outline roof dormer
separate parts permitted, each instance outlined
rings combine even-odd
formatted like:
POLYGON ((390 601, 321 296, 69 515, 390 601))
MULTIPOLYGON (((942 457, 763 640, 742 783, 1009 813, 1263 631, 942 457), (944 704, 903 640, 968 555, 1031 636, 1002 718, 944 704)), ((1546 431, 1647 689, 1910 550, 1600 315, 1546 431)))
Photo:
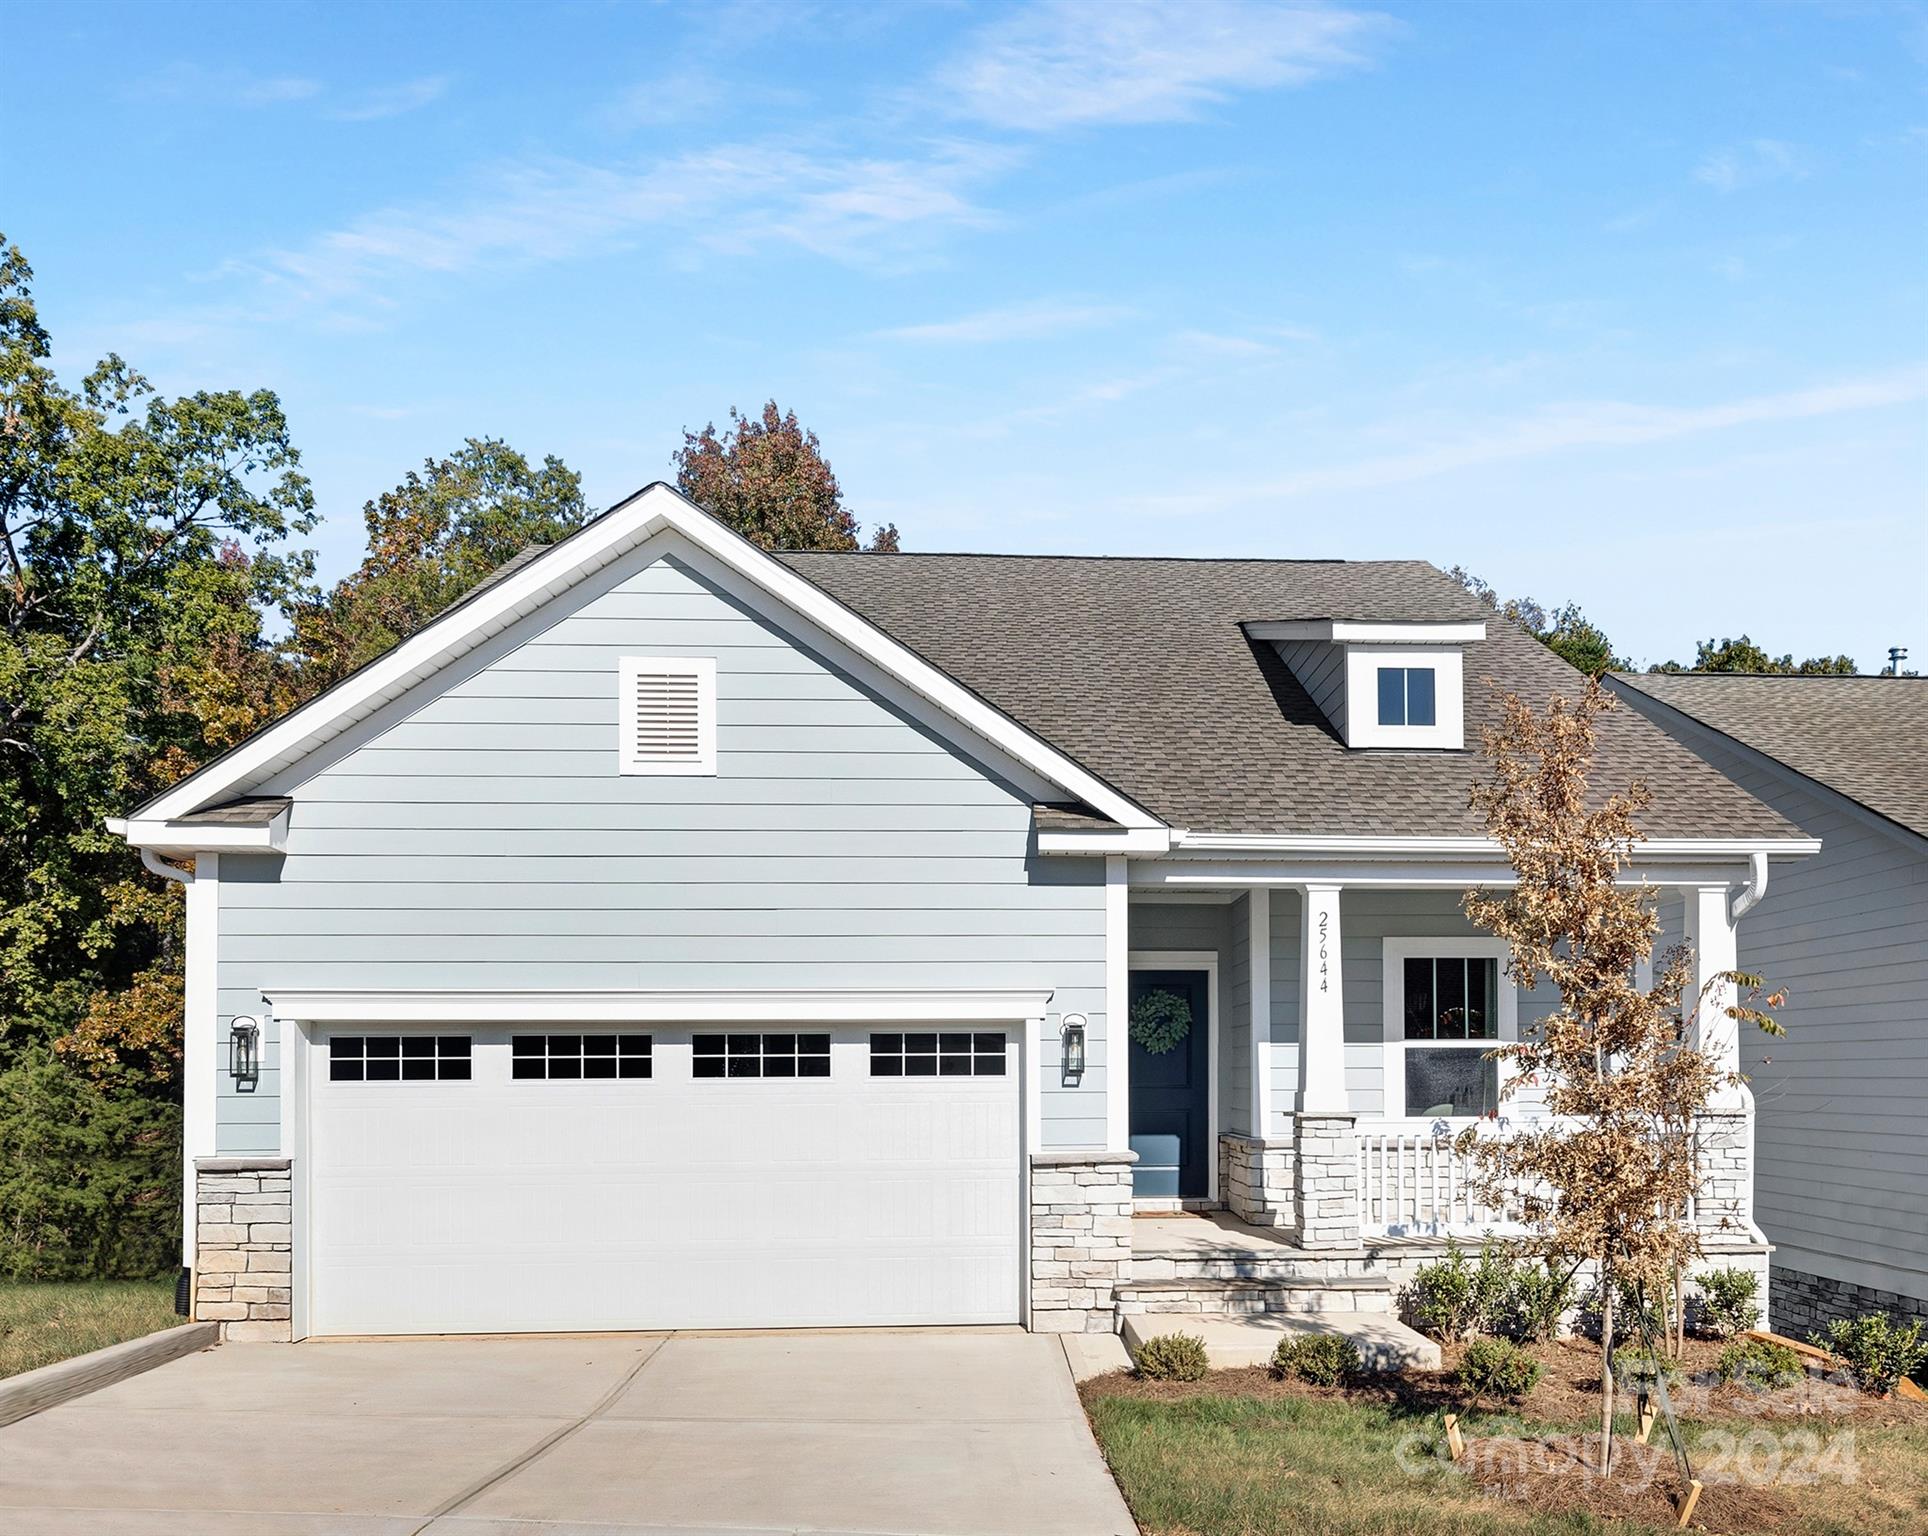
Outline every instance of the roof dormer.
POLYGON ((1252 622, 1244 626, 1250 638, 1271 643, 1350 749, 1464 749, 1464 646, 1485 639, 1484 622, 1379 621, 1315 619, 1252 622))

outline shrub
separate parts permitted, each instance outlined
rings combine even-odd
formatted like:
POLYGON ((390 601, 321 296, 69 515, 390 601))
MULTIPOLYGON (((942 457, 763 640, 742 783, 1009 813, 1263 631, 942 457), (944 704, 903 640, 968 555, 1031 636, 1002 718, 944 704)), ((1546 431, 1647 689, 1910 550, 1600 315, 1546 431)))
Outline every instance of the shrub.
MULTIPOLYGON (((1642 1321, 1653 1336, 1663 1339, 1670 1336, 1671 1297, 1650 1292, 1643 1295, 1638 1287, 1616 1276, 1614 1285, 1615 1303, 1615 1337, 1623 1339, 1641 1337, 1642 1321)), ((1583 1331, 1595 1339, 1601 1336, 1605 1292, 1597 1279, 1581 1304, 1578 1321, 1583 1331)))
POLYGON ((1362 1363, 1357 1348, 1350 1339, 1338 1334, 1310 1334, 1281 1339, 1272 1356, 1271 1369, 1276 1376, 1291 1375, 1316 1386, 1342 1386, 1362 1373, 1362 1363))
POLYGON ((1862 1391, 1879 1396, 1891 1392, 1901 1378, 1912 1375, 1928 1358, 1928 1340, 1923 1340, 1923 1322, 1914 1319, 1905 1329, 1894 1324, 1884 1312, 1831 1323, 1825 1334, 1812 1334, 1809 1341, 1840 1357, 1862 1391))
POLYGON ((1503 1339, 1479 1339, 1467 1345, 1457 1370, 1457 1378, 1462 1387, 1472 1394, 1483 1397, 1518 1399, 1530 1392, 1543 1373, 1543 1366, 1521 1347, 1503 1339))
POLYGON ((1572 1304, 1575 1287, 1571 1275, 1559 1276, 1544 1264, 1524 1263, 1515 1270, 1502 1306, 1503 1330, 1509 1337, 1528 1342, 1545 1342, 1557 1333, 1564 1315, 1572 1304))
POLYGON ((1137 1374, 1144 1379, 1159 1380, 1196 1381, 1204 1378, 1209 1364, 1203 1339, 1183 1333, 1152 1337, 1140 1346, 1135 1363, 1137 1374))
POLYGON ((1699 1279, 1698 1331, 1716 1339, 1726 1339, 1757 1326, 1760 1320, 1758 1300, 1759 1280, 1753 1272, 1736 1268, 1726 1268, 1707 1272, 1699 1279))
POLYGON ((1490 1239, 1482 1245, 1477 1264, 1470 1263, 1464 1250, 1453 1238, 1448 1240, 1445 1257, 1416 1271, 1407 1294, 1407 1308, 1416 1328, 1444 1341, 1459 1341, 1495 1327, 1503 1320, 1515 1280, 1515 1263, 1503 1248, 1490 1239))
POLYGON ((1663 1357, 1656 1361, 1641 1344, 1628 1344, 1613 1350, 1612 1368, 1617 1383, 1625 1390, 1636 1392, 1653 1392, 1663 1378, 1669 1388, 1676 1388, 1684 1382, 1684 1371, 1678 1362, 1663 1357))
POLYGON ((1730 1343, 1721 1351, 1716 1367, 1720 1380, 1758 1388, 1784 1387, 1797 1384, 1805 1378, 1805 1368, 1801 1358, 1794 1350, 1767 1340, 1753 1339, 1730 1343))

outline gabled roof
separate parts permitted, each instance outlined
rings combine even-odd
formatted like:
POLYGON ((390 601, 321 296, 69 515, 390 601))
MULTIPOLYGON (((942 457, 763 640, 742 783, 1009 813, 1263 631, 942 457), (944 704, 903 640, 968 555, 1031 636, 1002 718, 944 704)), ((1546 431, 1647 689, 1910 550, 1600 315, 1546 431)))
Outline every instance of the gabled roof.
POLYGON ((175 831, 184 818, 248 795, 432 675, 650 539, 668 530, 768 594, 791 622, 799 619, 843 645, 1005 757, 1126 827, 1155 827, 1155 818, 1056 747, 986 703, 958 682, 669 488, 658 481, 555 544, 523 553, 417 632, 304 705, 142 805, 120 827, 132 842, 179 844, 175 831))
MULTIPOLYGON (((1178 828, 1197 834, 1404 837, 1479 837, 1485 828, 1468 806, 1468 791, 1486 769, 1478 752, 1349 750, 1269 642, 1249 636, 1242 625, 1341 616, 1349 620, 1485 624, 1485 638, 1465 645, 1467 739, 1498 718, 1496 687, 1533 699, 1580 691, 1583 678, 1531 636, 1486 608, 1437 568, 1419 561, 1310 561, 786 553, 789 565, 1178 828)), ((1597 783, 1614 787, 1642 777, 1655 791, 1644 829, 1655 838, 1797 839, 1798 830, 1635 711, 1623 707, 1601 721, 1597 783)))
POLYGON ((1928 678, 1681 673, 1677 674, 1615 674, 1613 686, 1645 695, 1920 836, 1928 837, 1928 678))

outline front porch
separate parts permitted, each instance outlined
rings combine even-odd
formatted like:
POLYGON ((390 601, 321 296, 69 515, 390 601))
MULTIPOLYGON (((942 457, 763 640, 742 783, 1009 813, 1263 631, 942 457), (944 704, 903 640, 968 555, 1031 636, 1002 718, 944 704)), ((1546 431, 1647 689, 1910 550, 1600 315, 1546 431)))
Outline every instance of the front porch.
MULTIPOLYGON (((1544 1123, 1544 1105, 1530 1084, 1515 1090, 1494 1050, 1517 1040, 1559 1002, 1549 988, 1520 989, 1506 973, 1506 946, 1469 924, 1460 902, 1472 882, 1446 868, 1355 871, 1344 882, 1264 876, 1256 859, 1241 867, 1133 866, 1122 993, 1135 1020, 1152 992, 1182 999, 1192 1027, 1175 1044, 1125 1031, 1122 1094, 1135 1214, 1218 1211, 1309 1254, 1347 1253, 1392 1240, 1432 1241, 1523 1230, 1518 1201, 1483 1189, 1453 1142, 1469 1125, 1495 1136, 1544 1123)), ((1739 1086, 1711 1105, 1703 1124, 1703 1186, 1690 1214, 1710 1244, 1759 1244, 1752 1218, 1751 1097, 1739 1086)), ((1734 887, 1698 864, 1651 870, 1662 923, 1661 945, 1692 943, 1702 982, 1735 966, 1734 887)), ((1739 1064, 1735 1023, 1723 1013, 1731 988, 1716 985, 1701 1023, 1699 1043, 1732 1071, 1739 1064)), ((1504 884, 1504 867, 1490 870, 1487 883, 1504 884)))

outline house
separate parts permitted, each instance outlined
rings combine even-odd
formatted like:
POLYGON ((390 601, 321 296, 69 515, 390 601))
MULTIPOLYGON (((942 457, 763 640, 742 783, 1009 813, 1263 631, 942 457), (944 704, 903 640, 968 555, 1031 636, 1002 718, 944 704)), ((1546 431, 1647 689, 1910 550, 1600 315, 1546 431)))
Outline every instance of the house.
MULTIPOLYGON (((115 824, 154 866, 187 858, 186 1244, 198 1312, 242 1338, 381 1333, 1019 1322, 1043 1331, 1128 1331, 1141 1313, 1384 1315, 1397 1278, 1447 1234, 1504 1220, 1471 1200, 1445 1133, 1496 1102, 1490 1049, 1548 1005, 1508 984, 1499 947, 1463 919, 1461 893, 1509 873, 1466 806, 1495 684, 1537 695, 1578 686, 1577 674, 1425 563, 765 554, 658 484, 500 576, 373 663, 115 824)), ((1698 937, 1707 974, 1732 966, 1737 918, 1778 862, 1814 852, 1814 840, 1632 710, 1604 720, 1601 774, 1655 786, 1638 866, 1698 937)), ((1696 1213, 1723 1262, 1766 1265, 1750 1215, 1751 1106, 1743 1092, 1707 1116, 1708 1180, 1696 1213)), ((1724 1020, 1705 1042, 1730 1063, 1738 1045, 1724 1020)))
POLYGON ((1774 1244, 1770 1312, 1775 1328, 1801 1336, 1835 1318, 1875 1311, 1928 1318, 1928 945, 1928 680, 1911 678, 1654 674, 1614 677, 1611 684, 1627 702, 1824 846, 1818 856, 1775 874, 1769 898, 1739 932, 1740 966, 1788 993, 1782 1040, 1749 1033, 1741 1053, 1756 1103, 1757 1220, 1774 1244))

